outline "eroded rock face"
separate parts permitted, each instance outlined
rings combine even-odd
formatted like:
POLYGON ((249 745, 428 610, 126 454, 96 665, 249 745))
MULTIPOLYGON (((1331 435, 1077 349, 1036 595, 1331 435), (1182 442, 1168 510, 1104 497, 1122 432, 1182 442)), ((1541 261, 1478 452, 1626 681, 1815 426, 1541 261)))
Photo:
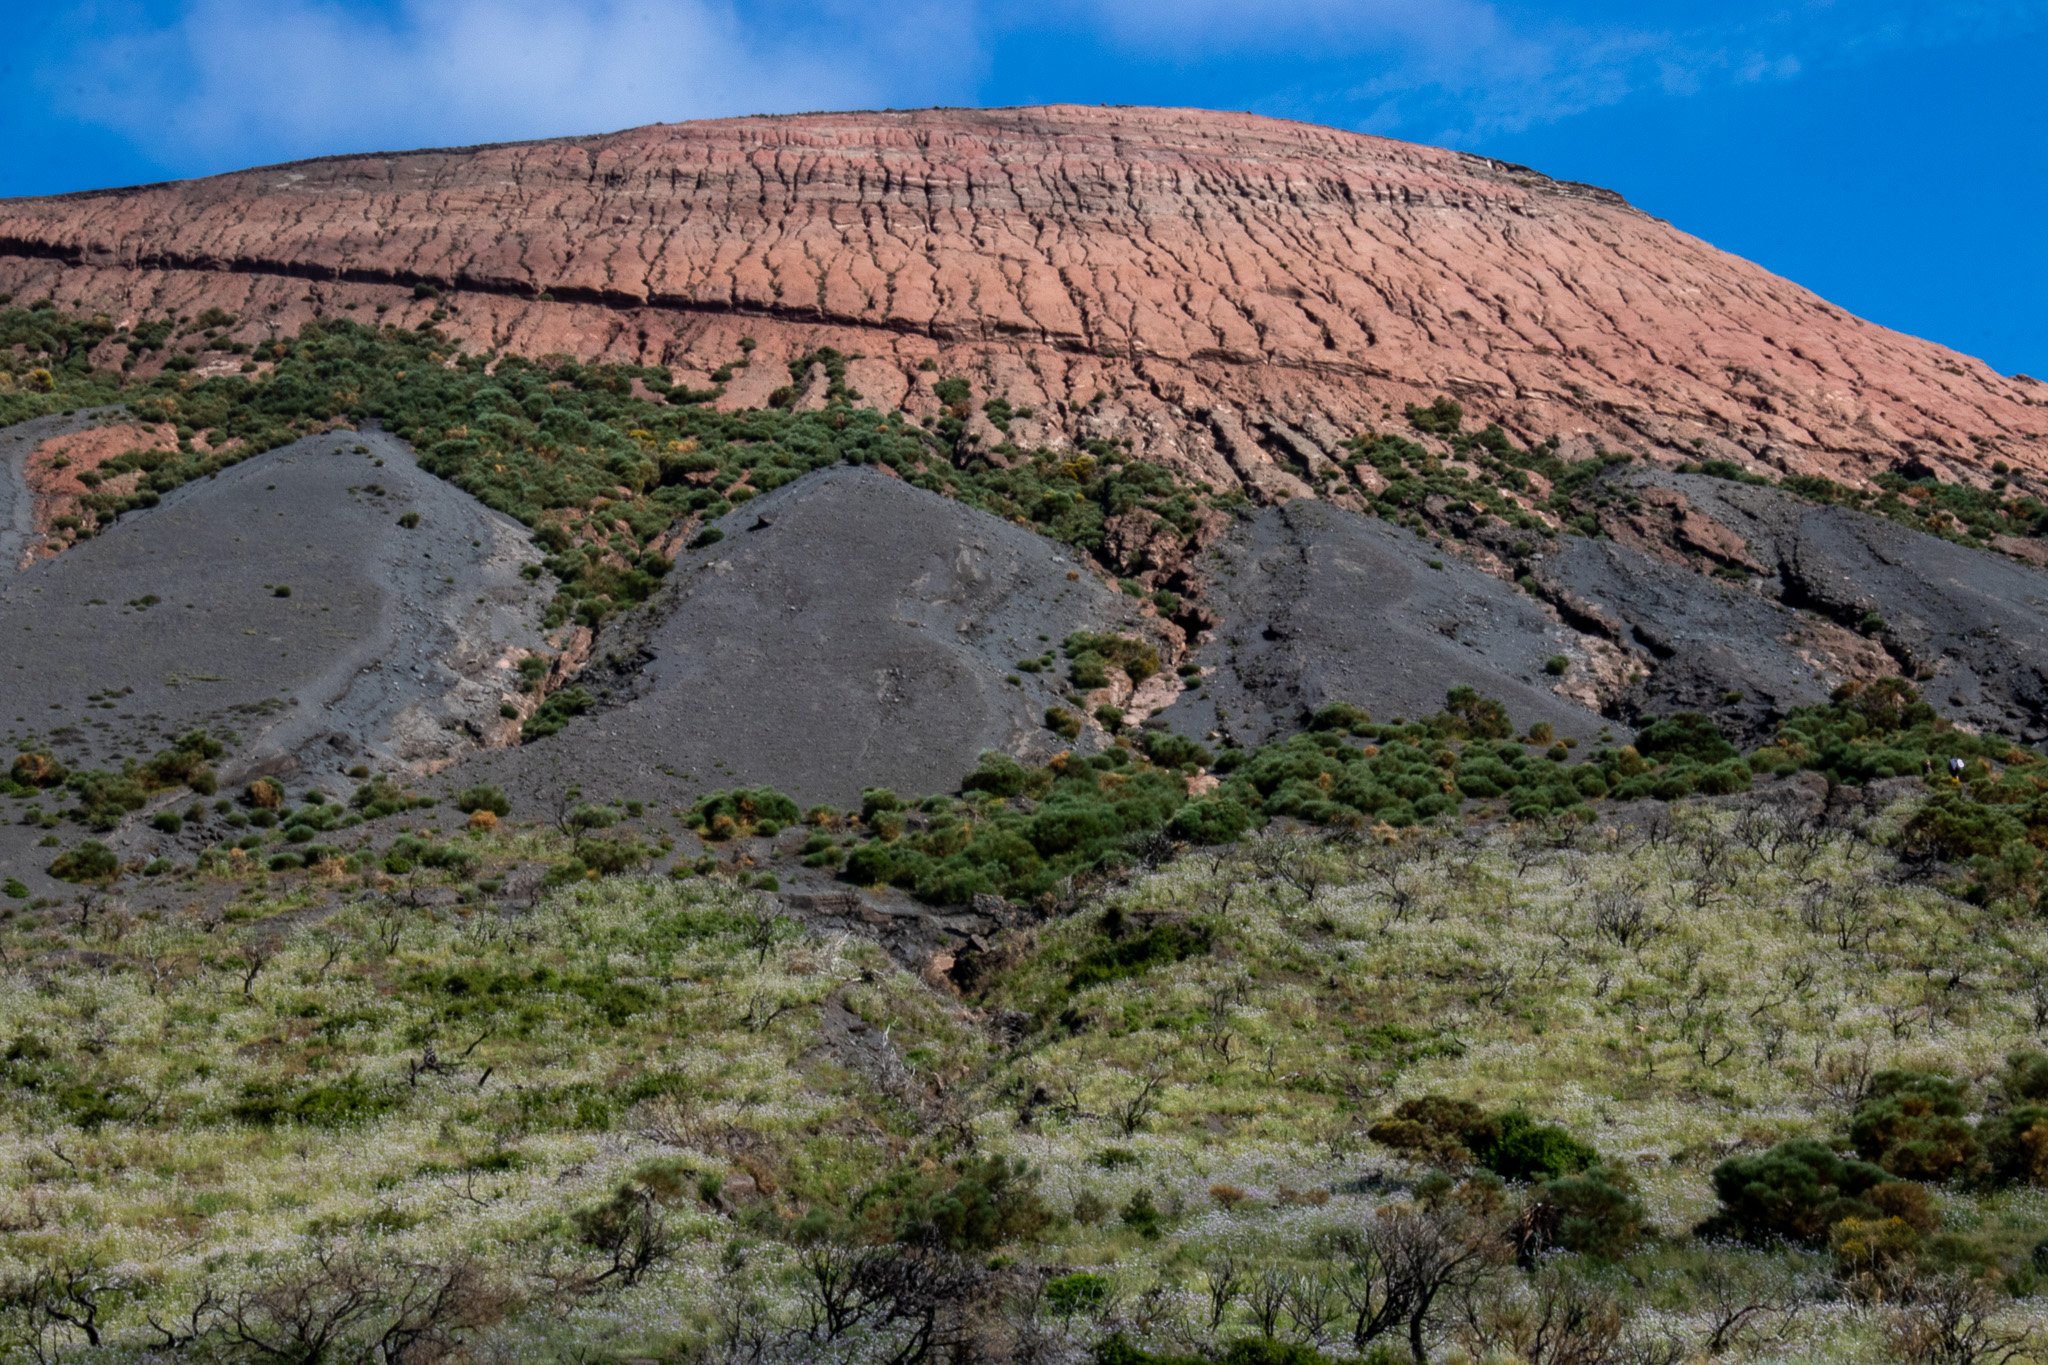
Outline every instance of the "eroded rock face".
POLYGON ((1446 392, 1531 440, 1550 435, 1639 450, 1722 456, 1853 480, 1907 458, 1949 478, 1983 477, 1993 459, 2048 473, 2048 388, 1851 317, 1798 287, 1683 234, 1606 193, 1462 154, 1252 116, 1135 109, 1051 108, 800 116, 658 126, 606 136, 477 149, 329 159, 145 189, 0 203, 0 290, 132 315, 224 307, 255 337, 337 314, 410 326, 445 308, 444 327, 473 344, 660 362, 701 384, 756 338, 755 364, 734 373, 723 402, 752 405, 789 380, 785 362, 826 344, 855 355, 848 380, 870 403, 935 414, 934 381, 961 373, 986 397, 1033 410, 1011 424, 1020 444, 1109 435, 1187 473, 1272 494, 1299 492, 1340 440, 1363 426, 1397 423, 1401 405, 1446 392))

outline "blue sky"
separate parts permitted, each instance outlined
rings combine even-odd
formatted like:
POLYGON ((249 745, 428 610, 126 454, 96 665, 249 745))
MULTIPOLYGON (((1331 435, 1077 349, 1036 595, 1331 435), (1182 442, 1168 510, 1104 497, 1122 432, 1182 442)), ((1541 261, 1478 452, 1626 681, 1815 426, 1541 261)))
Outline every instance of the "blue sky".
POLYGON ((1947 343, 2004 369, 2048 376, 2048 36, 2048 0, 1563 0, 687 0, 55 0, 11 14, 0 72, 0 195, 44 193, 197 174, 307 155, 597 131, 658 120, 804 109, 1047 102, 1159 103, 1245 109, 1474 150, 1619 190, 1640 206, 1882 323, 1947 343))

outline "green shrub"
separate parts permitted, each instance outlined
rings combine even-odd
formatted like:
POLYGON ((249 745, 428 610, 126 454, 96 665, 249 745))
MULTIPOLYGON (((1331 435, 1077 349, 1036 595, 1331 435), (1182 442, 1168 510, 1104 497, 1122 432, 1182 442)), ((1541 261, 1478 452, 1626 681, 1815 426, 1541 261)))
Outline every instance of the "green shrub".
POLYGON ((1034 773, 1009 755, 996 752, 983 754, 977 767, 962 783, 962 792, 980 792, 1006 799, 1022 795, 1033 782, 1034 773))
POLYGON ((1598 1163, 1598 1152, 1559 1127, 1539 1123, 1523 1112, 1512 1111, 1500 1117, 1497 1137, 1491 1146, 1474 1152, 1483 1164, 1504 1178, 1516 1180, 1547 1180, 1582 1172, 1598 1163))
POLYGON ((1169 825, 1170 832, 1177 837, 1199 845, 1217 845, 1235 842, 1258 823, 1253 813, 1237 800, 1227 795, 1216 795, 1189 802, 1176 813, 1169 825))
POLYGON ((510 813, 510 802, 502 790, 491 785, 477 785, 465 789, 457 795, 455 802, 457 809, 466 814, 473 814, 478 811, 487 811, 501 818, 510 813))
POLYGON ((1732 1237, 1756 1244, 1781 1240, 1815 1248, 1824 1244, 1831 1226, 1846 1218, 1874 1218, 1882 1215, 1867 1196, 1891 1180, 1884 1170, 1874 1164, 1840 1156, 1817 1141, 1793 1138, 1760 1155, 1730 1158, 1716 1167, 1710 1179, 1721 1208, 1700 1229, 1704 1236, 1732 1237))
POLYGON ((403 1094, 393 1086, 373 1085, 354 1073, 338 1081, 321 1083, 247 1082, 226 1112, 230 1119, 255 1126, 272 1127, 293 1124, 310 1127, 335 1128, 361 1124, 396 1109, 403 1101, 403 1094))
POLYGON ((2028 1104, 1988 1117, 1980 1124, 1977 1135, 1990 1177, 2000 1183, 2048 1186, 2048 1106, 2028 1104))
POLYGON ((49 753, 37 752, 20 753, 13 761, 10 770, 11 780, 19 786, 29 788, 45 788, 55 786, 63 782, 67 775, 66 770, 49 753))
POLYGON ((1088 1272, 1076 1272, 1050 1279, 1044 1286, 1045 1302, 1052 1312, 1063 1318, 1071 1318, 1077 1315, 1094 1315, 1106 1305, 1112 1291, 1112 1284, 1106 1277, 1088 1272))
POLYGON ((1538 1189, 1533 1204, 1536 1225, 1546 1245, 1564 1251, 1605 1260, 1617 1260, 1634 1250, 1648 1233, 1648 1213, 1624 1178, 1601 1168, 1580 1174, 1545 1181, 1538 1189))
POLYGON ((1550 1181, 1586 1171, 1598 1163, 1598 1153, 1557 1126, 1541 1124, 1519 1110, 1495 1116, 1469 1102, 1436 1094, 1403 1102, 1390 1116, 1374 1124, 1368 1134, 1375 1140, 1433 1164, 1454 1168, 1476 1163, 1509 1180, 1550 1181))
POLYGON ((1163 1233, 1165 1218, 1149 1189, 1141 1188, 1130 1197, 1120 1214, 1123 1225, 1130 1228, 1147 1241, 1157 1240, 1163 1233))
POLYGON ((1024 1162, 996 1156, 967 1157, 943 1172, 900 1171, 860 1198, 855 1207, 856 1217, 881 1223, 894 1240, 907 1245, 934 1246, 961 1253, 985 1253, 1003 1245, 1033 1241, 1049 1224, 1052 1218, 1039 1192, 1037 1174, 1024 1162))
POLYGON ((1214 934, 1206 925, 1176 920, 1139 929, 1113 907, 1100 918, 1098 939, 1077 960, 1069 975, 1069 989, 1077 990, 1142 974, 1158 966, 1167 965, 1208 953, 1214 934))
POLYGON ((1063 649, 1071 664, 1070 676, 1075 686, 1090 690, 1108 685, 1107 667, 1114 666, 1121 669, 1134 684, 1141 683, 1158 673, 1161 666, 1157 648, 1149 642, 1131 636, 1078 632, 1066 638, 1063 649))
POLYGON ((1208 749, 1198 742, 1167 730, 1149 729, 1142 732, 1140 742, 1144 753, 1152 762, 1166 768, 1207 768, 1214 760, 1208 749))
POLYGON ((2009 1055, 2000 1087, 2009 1105, 2016 1107, 2025 1104, 2048 1100, 2048 1053, 2037 1051, 2023 1051, 2009 1055))
POLYGON ((1909 860, 1959 862, 1979 857, 1989 857, 2026 837, 2027 827, 2016 815, 1960 792, 1945 791, 1925 802, 1903 825, 1895 843, 1901 855, 1909 860))
POLYGON ((1382 1144, 1410 1154, 1413 1158, 1452 1169, 1477 1162, 1480 1152, 1491 1152, 1500 1140, 1500 1121, 1471 1102, 1438 1095, 1429 1095, 1402 1102, 1391 1115, 1373 1124, 1368 1135, 1382 1144))
POLYGON ((1895 1176, 1907 1179, 1941 1181, 1959 1174, 1975 1163, 1978 1154, 1976 1137, 1963 1117, 1966 1111, 1962 1086, 1948 1078, 1931 1073, 1894 1070, 1878 1073, 1852 1118, 1849 1138, 1858 1155, 1895 1176))
POLYGON ((798 821, 799 809, 793 800, 777 791, 766 787, 715 792, 699 800, 686 815, 686 823, 703 838, 718 840, 775 832, 798 821))
POLYGON ((1739 757, 1738 752, 1710 719, 1697 713, 1688 712, 1658 719, 1638 732, 1633 748, 1646 758, 1688 759, 1701 764, 1714 764, 1739 757))
MULTIPOLYGON (((350 807, 365 819, 374 820, 435 804, 431 799, 410 794, 385 777, 379 776, 358 786, 350 800, 350 807)), ((331 827, 331 821, 321 827, 331 827)))
POLYGON ((1464 412, 1460 404, 1447 396, 1440 395, 1427 407, 1410 404, 1405 407, 1404 414, 1411 427, 1421 433, 1451 437, 1461 431, 1464 412))
POLYGON ((1453 687, 1447 694, 1445 707, 1439 718, 1446 733, 1478 739, 1506 739, 1515 732, 1505 707, 1496 700, 1484 697, 1470 686, 1453 687))
POLYGON ((565 727, 569 720, 590 710, 595 702, 587 691, 579 687, 568 687, 551 694, 524 723, 522 729, 522 741, 529 741, 555 734, 565 727))
POLYGON ((1308 726, 1311 730, 1355 734, 1363 733, 1373 724, 1370 714, 1362 708, 1345 702, 1333 702, 1324 705, 1313 712, 1308 721, 1308 726))
POLYGON ((119 873, 119 862, 113 851, 104 844, 94 840, 88 840, 59 855, 48 867, 49 875, 65 882, 80 883, 109 880, 119 873))

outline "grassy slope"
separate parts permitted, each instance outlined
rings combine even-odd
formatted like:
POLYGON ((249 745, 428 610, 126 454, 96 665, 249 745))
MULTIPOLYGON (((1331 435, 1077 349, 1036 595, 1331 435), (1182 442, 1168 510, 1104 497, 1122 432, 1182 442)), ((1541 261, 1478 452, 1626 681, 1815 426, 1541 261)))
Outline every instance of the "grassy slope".
MULTIPOLYGON (((616 878, 562 892, 531 910, 481 904, 428 911, 372 901, 326 917, 253 896, 226 914, 132 922, 118 911, 6 929, 0 1036, 7 1096, 0 1259, 20 1271, 95 1254, 128 1294, 110 1296, 110 1337, 145 1342, 144 1312, 178 1313, 205 1280, 226 1291, 280 1276, 319 1246, 355 1247, 388 1264, 476 1258, 495 1294, 484 1336, 535 1353, 664 1351, 718 1334, 721 1311, 794 1329, 801 1216, 856 1209, 889 1174, 943 1172, 966 1145, 1031 1162, 1051 1221, 986 1253, 1032 1265, 1103 1268, 1117 1288, 1107 1309, 1044 1325, 1083 1340, 1141 1320, 1155 1339, 1203 1339, 1206 1278, 1220 1248, 1271 1266, 1316 1267, 1317 1232, 1356 1224, 1421 1173, 1364 1134, 1398 1099, 1438 1091, 1558 1121, 1633 1173, 1661 1237, 1604 1280, 1647 1334, 1700 1340, 1707 1282, 1721 1272, 1812 1277, 1813 1306, 1789 1324, 1767 1314, 1736 1358, 1869 1360, 1886 1311, 1842 1295, 1821 1255, 1702 1251, 1687 1231, 1712 1205, 1706 1174, 1729 1151, 1843 1128, 1845 1084, 1868 1068, 1910 1063, 1981 1079, 2034 1037, 2048 931, 2036 918, 1970 906, 1895 877, 1887 854, 1840 830, 1784 844, 1755 819, 1694 807, 1666 826, 1595 828, 1562 845, 1512 831, 1423 834, 1397 847, 1283 835, 1222 855, 1193 854, 1007 946, 972 1013, 843 933, 805 933, 733 887, 616 878), (563 1289, 603 1265, 573 1220, 637 1176, 666 1206, 677 1254, 634 1288, 563 1289), (1118 978, 1104 948, 1167 923, 1196 927, 1145 966, 1118 978), (1640 904, 1654 928, 1618 942, 1615 911, 1640 904), (1129 1211, 1141 1191, 1163 1214, 1157 1228, 1129 1211), (411 1078, 430 1042, 445 1069, 411 1078), (850 1034, 840 1004, 873 1027, 850 1034)), ((2048 1229, 2038 1192, 1938 1194, 1948 1230, 2029 1292, 2028 1252, 2048 1229)), ((1537 1281, 1502 1268, 1487 1295, 1508 1304, 1537 1281)), ((981 1331, 1012 1340, 1016 1314, 991 1311, 981 1331)), ((2000 1312, 2048 1319, 2048 1307, 2021 1296, 2000 1312)), ((1242 1303, 1218 1336, 1250 1330, 1242 1303)))
MULTIPOLYGON (((399 884, 335 913, 332 881, 252 878, 226 915, 207 910, 220 869, 193 877, 193 911, 137 920, 109 899, 59 920, 0 917, 0 1265, 10 1277, 66 1265, 102 1287, 96 1332, 136 1346, 211 1290, 260 1320, 263 1285, 312 1302, 310 1260, 465 1270, 465 1336, 503 1357, 653 1352, 803 1326, 807 1217, 847 1217, 840 1239, 885 1239, 965 1189, 956 1164, 970 1148, 1032 1163, 1043 1210, 970 1239, 969 1261, 1005 1268, 965 1293, 977 1350, 1039 1332, 1086 1343, 1119 1326, 1162 1344, 1207 1345, 1256 1328, 1249 1297, 1209 1328, 1202 1308, 1223 1252, 1275 1273, 1328 1274, 1327 1237, 1407 1198, 1421 1171, 1365 1134, 1400 1099, 1444 1092, 1561 1123, 1630 1173, 1659 1235, 1620 1266, 1570 1266, 1640 1338, 1703 1344, 1721 1279, 1796 1284, 1805 1312, 1760 1314, 1734 1347, 1738 1358, 1870 1360, 1897 1323, 1819 1254, 1700 1247, 1687 1230, 1714 1205, 1706 1177, 1720 1158, 1795 1134, 1839 1138, 1858 1082, 1885 1065, 1935 1068, 1970 1081, 1973 1107, 1996 1103, 1989 1078, 2048 1013, 2048 943, 2034 916, 2042 810, 2031 760, 2017 766, 1934 840, 1949 857, 1979 856, 1975 905, 1902 877, 1879 845, 1848 831, 1786 841, 1727 812, 1689 811, 1667 830, 1418 832, 1393 851, 1357 836, 1288 836, 1182 860, 1000 950, 971 1009, 916 980, 859 939, 801 931, 734 886, 613 878, 512 908, 452 873, 431 911, 399 884), (624 1190, 659 1214, 675 1245, 637 1286, 606 1277, 600 1210, 624 1190), (1106 1303, 1031 1316, 1023 1266, 1108 1272, 1106 1303)), ((1105 516, 1141 505, 1186 534, 1199 508, 1148 469, 1044 454, 1011 471, 976 460, 942 424, 935 442, 840 401, 825 414, 720 414, 634 395, 659 376, 605 368, 444 365, 435 340, 338 327, 265 352, 263 381, 152 379, 124 394, 243 454, 335 417, 396 424, 451 478, 549 534, 569 613, 593 621, 652 588, 647 551, 678 515, 715 510, 821 462, 869 458, 1093 550, 1105 516)), ((1944 1228, 1915 1253, 1931 1269, 1970 1266, 2000 1287, 2003 1320, 2042 1318, 2031 1252, 2048 1228, 2037 1191, 1937 1190, 1944 1228)), ((115 396, 84 359, 97 334, 7 314, 0 415, 12 419, 115 396)), ((1436 1341, 1469 1349, 1550 1281, 1501 1268, 1436 1341)), ((1449 473, 1418 447, 1385 439, 1360 453, 1394 483, 1375 510, 1397 518, 1449 473)), ((1452 444, 1487 475, 1473 500, 1511 519, 1521 504, 1484 495, 1530 463, 1460 434, 1452 444)), ((9 1278, 0 1330, 48 1346, 84 1333, 30 1312, 9 1278)), ((1972 512, 1955 534, 2030 529, 2036 509, 2018 502, 1972 512)), ((1261 796, 1279 812, 1327 819, 1295 774, 1261 796)), ((213 441, 150 470, 152 488, 203 473, 213 441)), ((1905 773, 1966 740, 1936 733, 1899 749, 1905 773)), ((472 835, 487 864, 522 835, 472 835)), ((1318 1335, 1285 1311, 1270 1324, 1284 1338, 1318 1335)))

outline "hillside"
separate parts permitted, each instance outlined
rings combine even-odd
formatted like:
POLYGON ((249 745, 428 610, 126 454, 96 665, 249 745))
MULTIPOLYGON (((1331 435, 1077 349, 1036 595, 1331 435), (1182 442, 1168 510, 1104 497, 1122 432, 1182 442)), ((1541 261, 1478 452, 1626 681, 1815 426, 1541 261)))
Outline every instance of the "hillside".
MULTIPOLYGON (((743 336, 778 363, 830 346, 854 356, 852 386, 875 406, 937 417, 939 376, 959 374, 1018 416, 1000 423, 1022 445, 1104 436, 1216 485, 1299 491, 1357 431, 1444 392, 1531 443, 1546 437, 1693 458, 1704 454, 1855 481, 1914 457, 1948 478, 1984 481, 1993 460, 2048 473, 2048 388, 1868 323, 1598 191, 1471 156, 1268 119, 1193 110, 1062 108, 745 118, 519 145, 321 160, 166 186, 0 203, 0 289, 116 316, 226 310, 249 340, 292 334, 313 317, 349 316, 410 326, 433 317, 467 345, 663 364, 695 384, 723 383, 725 404, 759 406, 782 383, 780 363, 733 372, 743 336)), ((976 411, 974 423, 991 446, 1006 434, 976 411)))
POLYGON ((747 119, 526 145, 327 161, 0 209, 0 1360, 420 1365, 546 1361, 1095 1365, 2048 1365, 2048 414, 2039 387, 1864 324, 1595 190, 1454 154, 1266 120, 1175 111, 1061 109, 747 119))

